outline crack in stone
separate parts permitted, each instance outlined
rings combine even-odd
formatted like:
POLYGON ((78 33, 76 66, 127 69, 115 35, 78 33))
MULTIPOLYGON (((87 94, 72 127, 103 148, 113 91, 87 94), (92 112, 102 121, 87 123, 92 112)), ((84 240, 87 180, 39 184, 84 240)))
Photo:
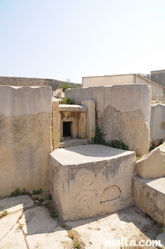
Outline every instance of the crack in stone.
POLYGON ((1 241, 6 237, 13 228, 19 221, 22 217, 24 211, 22 211, 22 214, 21 214, 16 222, 9 230, 0 240, 1 241))
POLYGON ((17 228, 17 230, 20 229, 22 232, 24 239, 27 249, 31 249, 30 248, 26 239, 27 236, 24 232, 22 227, 21 227, 21 223, 19 223, 19 221, 22 217, 24 213, 26 210, 26 209, 30 209, 32 207, 28 207, 28 208, 25 209, 24 207, 24 211, 23 209, 22 213, 19 218, 17 222, 19 225, 18 225, 20 228, 17 228))
MULTIPOLYGON (((19 221, 22 217, 24 213, 25 210, 26 212, 26 210, 25 208, 22 212, 22 213, 19 217, 17 221, 15 223, 9 230, 0 240, 1 241, 6 237, 16 224, 18 224, 18 226, 17 230, 21 230, 23 235, 24 239, 27 249, 31 249, 30 248, 26 239, 27 236, 24 232, 21 226, 20 228, 18 227, 22 225, 21 224, 20 222, 19 224, 19 221)), ((28 209, 30 209, 29 207, 28 209)))

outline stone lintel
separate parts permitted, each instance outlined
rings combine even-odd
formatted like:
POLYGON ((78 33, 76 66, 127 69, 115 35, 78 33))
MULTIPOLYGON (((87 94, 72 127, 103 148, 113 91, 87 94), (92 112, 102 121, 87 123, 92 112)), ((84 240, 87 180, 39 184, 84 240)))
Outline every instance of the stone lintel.
POLYGON ((87 112, 87 107, 86 106, 76 105, 61 104, 59 106, 59 111, 62 112, 87 112))

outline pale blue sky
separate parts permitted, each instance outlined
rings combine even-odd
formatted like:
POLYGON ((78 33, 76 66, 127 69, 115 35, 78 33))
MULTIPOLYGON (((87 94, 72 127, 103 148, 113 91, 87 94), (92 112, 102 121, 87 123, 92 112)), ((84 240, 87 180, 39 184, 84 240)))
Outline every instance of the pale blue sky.
POLYGON ((65 80, 70 78, 72 82, 81 82, 83 76, 90 76, 129 73, 148 73, 153 70, 165 69, 165 0, 0 0, 0 76, 32 77, 65 80))

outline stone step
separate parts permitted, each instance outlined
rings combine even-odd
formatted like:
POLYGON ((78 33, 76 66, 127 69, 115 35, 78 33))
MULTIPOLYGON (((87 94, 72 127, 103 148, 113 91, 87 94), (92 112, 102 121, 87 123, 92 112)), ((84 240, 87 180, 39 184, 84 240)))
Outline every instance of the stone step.
POLYGON ((134 197, 136 206, 143 212, 149 215, 152 219, 156 221, 160 224, 164 224, 165 226, 165 177, 159 178, 147 179, 143 179, 139 177, 134 177, 134 185, 133 183, 134 189, 134 197))
POLYGON ((67 139, 59 143, 59 148, 71 147, 72 146, 85 145, 90 143, 90 140, 88 139, 67 139))

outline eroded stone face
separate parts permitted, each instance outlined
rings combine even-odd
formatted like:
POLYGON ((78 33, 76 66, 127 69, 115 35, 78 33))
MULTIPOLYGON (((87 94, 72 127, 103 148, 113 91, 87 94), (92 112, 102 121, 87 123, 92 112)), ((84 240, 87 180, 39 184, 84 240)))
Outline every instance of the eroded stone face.
POLYGON ((49 155, 51 148, 51 133, 50 129, 51 123, 51 87, 22 87, 0 86, 0 140, 0 197, 6 196, 11 194, 11 192, 18 188, 22 191, 23 187, 28 191, 35 189, 43 188, 45 190, 49 190, 49 177, 48 173, 49 155))
POLYGON ((72 89, 66 91, 66 96, 78 103, 78 102, 91 99, 96 101, 96 125, 99 125, 103 133, 105 133, 107 141, 115 139, 122 140, 128 145, 130 150, 136 151, 139 156, 141 156, 149 152, 150 134, 150 112, 151 90, 149 86, 137 84, 135 85, 116 85, 104 87, 94 87, 78 89, 72 89))
POLYGON ((125 144, 129 145, 129 149, 136 151, 137 155, 142 155, 143 153, 147 153, 148 151, 150 136, 149 128, 147 124, 145 123, 144 116, 141 110, 136 110, 124 112, 122 112, 113 107, 114 106, 109 105, 102 114, 100 119, 99 125, 105 133, 105 138, 108 142, 109 141, 117 139, 118 140, 122 140, 125 144))
POLYGON ((149 153, 145 155, 137 161, 136 166, 136 171, 139 176, 143 178, 152 178, 161 177, 165 176, 165 161, 163 160, 163 156, 159 148, 160 147, 157 147, 149 153))
POLYGON ((148 214, 152 217, 152 219, 156 221, 160 224, 164 224, 165 226, 165 177, 160 178, 148 179, 143 179, 139 177, 135 177, 134 180, 134 195, 135 203, 139 209, 148 214))
POLYGON ((50 143, 50 125, 51 115, 48 113, 37 113, 39 114, 16 116, 12 116, 8 117, 0 116, 0 121, 1 127, 0 132, 1 136, 0 145, 0 159, 1 157, 0 166, 1 171, 0 190, 0 196, 4 196, 9 195, 17 188, 21 190, 24 188, 29 191, 42 187, 44 189, 49 189, 48 166, 48 160, 49 154, 51 150, 50 143))
POLYGON ((152 105, 151 108, 150 127, 151 131, 151 141, 152 141, 165 138, 165 105, 163 104, 155 104, 157 105, 152 105))
POLYGON ((135 158, 135 153, 133 152, 120 150, 100 145, 87 145, 83 146, 71 147, 67 149, 57 149, 51 153, 50 166, 50 171, 51 191, 55 205, 59 213, 63 220, 72 220, 92 217, 100 215, 109 214, 129 206, 133 204, 132 178, 134 174, 135 158))

